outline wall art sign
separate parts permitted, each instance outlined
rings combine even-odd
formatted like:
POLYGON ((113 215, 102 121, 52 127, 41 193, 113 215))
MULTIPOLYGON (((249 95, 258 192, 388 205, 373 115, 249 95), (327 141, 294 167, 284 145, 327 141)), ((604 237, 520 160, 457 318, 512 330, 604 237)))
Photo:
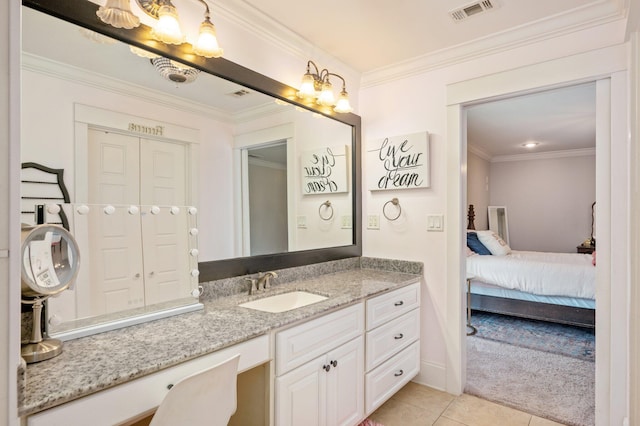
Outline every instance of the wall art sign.
POLYGON ((404 189, 409 188, 430 188, 429 151, 429 145, 428 132, 420 132, 420 133, 382 138, 370 142, 367 147, 367 163, 368 189, 372 191, 379 190, 404 189))
POLYGON ((348 192, 347 180, 347 146, 335 146, 333 147, 326 147, 316 150, 305 152, 301 154, 302 191, 304 195, 348 192))

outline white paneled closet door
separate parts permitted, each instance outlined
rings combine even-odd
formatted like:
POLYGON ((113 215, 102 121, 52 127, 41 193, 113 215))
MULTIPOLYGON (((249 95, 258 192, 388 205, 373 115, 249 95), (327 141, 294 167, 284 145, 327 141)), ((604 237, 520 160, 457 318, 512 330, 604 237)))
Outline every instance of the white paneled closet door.
POLYGON ((176 214, 168 214, 164 208, 161 214, 150 214, 150 206, 183 206, 187 205, 186 178, 186 149, 184 145, 145 139, 141 139, 140 144, 141 171, 140 175, 141 193, 141 202, 144 214, 142 222, 143 238, 142 240, 145 264, 145 296, 147 304, 154 304, 176 299, 190 297, 191 278, 189 274, 187 216, 183 208, 176 214))
POLYGON ((92 283, 91 302, 93 313, 102 314, 163 302, 181 297, 189 297, 190 286, 186 213, 169 214, 169 206, 184 206, 186 202, 186 149, 184 145, 144 139, 134 136, 89 128, 88 137, 89 203, 101 205, 107 204, 120 205, 113 214, 107 215, 101 213, 92 215, 94 224, 90 227, 96 238, 90 238, 90 279, 92 283), (139 214, 129 214, 127 205, 141 205, 139 214), (151 206, 162 206, 159 214, 151 214, 151 206))
POLYGON ((139 194, 139 157, 138 138, 89 128, 88 161, 89 180, 88 185, 88 203, 97 207, 92 209, 89 219, 89 261, 85 263, 90 269, 91 292, 90 296, 91 310, 94 314, 104 314, 144 306, 144 287, 140 221, 139 217, 128 214, 125 209, 116 209, 112 215, 105 215, 97 205, 109 204, 116 205, 138 204, 139 194))

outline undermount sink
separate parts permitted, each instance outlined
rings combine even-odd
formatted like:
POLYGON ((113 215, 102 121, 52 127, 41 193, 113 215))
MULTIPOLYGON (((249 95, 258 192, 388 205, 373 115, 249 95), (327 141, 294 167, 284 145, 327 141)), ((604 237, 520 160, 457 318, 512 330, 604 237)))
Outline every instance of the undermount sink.
POLYGON ((238 305, 238 306, 271 313, 279 313, 310 305, 327 299, 327 297, 304 291, 293 291, 291 292, 285 293, 267 297, 238 305))

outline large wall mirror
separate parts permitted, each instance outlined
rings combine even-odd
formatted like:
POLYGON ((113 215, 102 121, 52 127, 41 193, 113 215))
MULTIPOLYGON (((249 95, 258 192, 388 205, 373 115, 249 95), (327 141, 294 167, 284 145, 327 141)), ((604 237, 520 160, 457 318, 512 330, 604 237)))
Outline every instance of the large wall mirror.
MULTIPOLYGON (((293 88, 224 59, 207 59, 195 56, 182 47, 152 42, 144 25, 129 31, 103 25, 95 16, 98 5, 85 0, 23 0, 22 31, 22 162, 34 162, 63 171, 72 203, 104 206, 149 208, 157 204, 163 209, 176 206, 182 217, 192 206, 197 208, 197 225, 185 219, 187 230, 197 228, 197 267, 199 275, 181 297, 204 281, 361 255, 360 202, 360 117, 353 114, 337 114, 327 109, 298 102, 293 88), (110 176, 93 176, 109 160, 107 171, 135 168, 125 185, 114 186, 110 176), (135 187, 132 199, 121 194, 129 193, 132 180, 135 187), (156 183, 149 186, 144 181, 152 174, 156 183), (315 168, 318 160, 330 174, 315 168), (148 54, 168 59, 151 60, 148 54)), ((94 241, 100 234, 90 228, 84 239, 94 241)), ((91 278, 76 286, 90 286, 91 278)))

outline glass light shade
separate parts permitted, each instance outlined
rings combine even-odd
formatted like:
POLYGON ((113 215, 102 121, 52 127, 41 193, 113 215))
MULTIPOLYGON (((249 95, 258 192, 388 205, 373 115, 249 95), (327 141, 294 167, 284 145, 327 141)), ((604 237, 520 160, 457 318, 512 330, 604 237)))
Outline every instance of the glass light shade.
POLYGON ((335 99, 331 83, 327 81, 325 81, 322 86, 322 90, 318 97, 318 104, 325 106, 333 106, 335 102, 335 99))
POLYGON ((347 92, 344 90, 342 90, 339 96, 333 111, 340 113, 348 113, 353 111, 353 109, 350 104, 349 101, 347 92))
POLYGON ((315 87, 315 81, 313 76, 308 72, 303 76, 302 81, 298 95, 301 98, 312 98, 316 96, 315 87))
POLYGON ((132 45, 129 46, 131 52, 140 57, 145 58, 151 59, 159 57, 159 55, 153 53, 143 49, 137 47, 132 45))
POLYGON ((130 4, 130 0, 107 0, 105 5, 100 7, 96 12, 101 21, 116 28, 120 28, 131 29, 140 26, 140 19, 131 11, 130 4))
POLYGON ((184 42, 184 36, 180 28, 177 11, 176 11, 175 7, 170 4, 165 4, 158 9, 158 21, 150 34, 156 39, 167 44, 180 44, 184 42))
POLYGON ((193 47, 193 50, 195 54, 208 58, 217 58, 222 56, 223 50, 218 44, 215 27, 207 18, 200 26, 199 35, 197 40, 193 47))

